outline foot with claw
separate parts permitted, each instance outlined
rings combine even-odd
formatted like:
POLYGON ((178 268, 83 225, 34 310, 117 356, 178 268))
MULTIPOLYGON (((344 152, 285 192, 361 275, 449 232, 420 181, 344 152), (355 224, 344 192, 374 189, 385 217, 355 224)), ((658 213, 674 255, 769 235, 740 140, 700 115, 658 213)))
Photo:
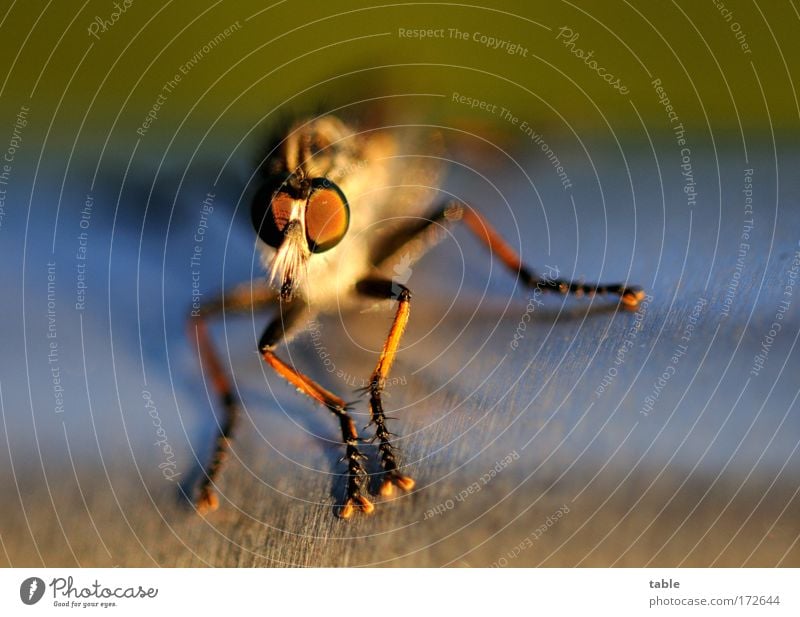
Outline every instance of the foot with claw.
POLYGON ((645 290, 639 287, 629 287, 622 290, 620 297, 620 301, 624 308, 631 310, 635 310, 646 296, 645 290))
POLYGON ((343 519, 350 519, 354 513, 359 510, 368 515, 374 511, 375 507, 373 503, 366 497, 360 494, 348 498, 338 513, 339 517, 343 519))
POLYGON ((410 491, 415 487, 415 482, 411 477, 401 474, 396 469, 386 473, 380 487, 379 492, 382 497, 391 497, 395 491, 395 486, 406 492, 410 491))
POLYGON ((363 494, 366 486, 366 473, 361 462, 365 457, 358 449, 356 444, 357 438, 348 440, 345 458, 348 464, 347 489, 345 502, 338 512, 338 516, 343 519, 349 519, 358 510, 368 515, 374 511, 375 505, 363 494))
POLYGON ((219 499, 214 489, 206 485, 200 491, 196 503, 197 510, 201 515, 209 513, 217 510, 219 506, 219 499))

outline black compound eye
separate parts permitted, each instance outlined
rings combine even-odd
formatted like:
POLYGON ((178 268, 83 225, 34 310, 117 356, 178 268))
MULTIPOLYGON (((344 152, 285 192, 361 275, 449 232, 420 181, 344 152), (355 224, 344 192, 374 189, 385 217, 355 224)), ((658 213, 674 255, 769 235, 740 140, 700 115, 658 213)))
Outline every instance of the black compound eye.
POLYGON ((338 244, 343 238, 349 227, 350 212, 348 203, 342 191, 332 182, 323 178, 318 178, 311 181, 312 191, 308 199, 305 216, 306 232, 309 247, 312 252, 319 253, 329 250, 338 244))
POLYGON ((254 198, 251 209, 251 218, 255 229, 262 240, 271 247, 278 248, 283 240, 284 230, 288 223, 294 198, 280 188, 276 191, 268 186, 259 190, 254 198))

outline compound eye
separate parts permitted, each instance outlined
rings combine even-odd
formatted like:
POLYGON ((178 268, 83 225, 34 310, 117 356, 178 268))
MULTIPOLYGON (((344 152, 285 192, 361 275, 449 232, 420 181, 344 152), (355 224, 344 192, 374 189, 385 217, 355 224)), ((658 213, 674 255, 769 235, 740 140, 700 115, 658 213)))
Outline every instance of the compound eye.
POLYGON ((338 244, 347 232, 349 225, 349 206, 343 193, 334 183, 326 179, 319 178, 313 180, 311 184, 312 191, 307 202, 305 218, 307 238, 310 250, 315 253, 319 253, 329 250, 338 244))
POLYGON ((294 200, 288 193, 279 190, 271 195, 261 190, 253 202, 252 213, 252 221, 257 232, 261 239, 270 246, 278 248, 284 239, 284 230, 289 221, 294 200))

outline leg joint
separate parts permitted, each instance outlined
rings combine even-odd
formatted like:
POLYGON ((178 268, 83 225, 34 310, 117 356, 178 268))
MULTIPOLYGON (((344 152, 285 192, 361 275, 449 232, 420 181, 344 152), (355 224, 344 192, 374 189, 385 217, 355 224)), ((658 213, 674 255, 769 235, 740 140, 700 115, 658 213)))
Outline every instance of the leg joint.
POLYGON ((266 336, 262 336, 258 344, 258 351, 262 354, 274 351, 277 346, 271 342, 266 336))
POLYGON ((396 296, 399 302, 406 302, 410 301, 412 295, 410 290, 404 285, 395 283, 393 286, 397 288, 396 290, 393 290, 393 296, 396 296))
POLYGON ((464 206, 461 202, 453 200, 446 204, 443 211, 444 218, 448 221, 459 221, 463 218, 464 210, 464 206))
POLYGON ((385 278, 372 277, 360 280, 356 284, 356 291, 365 296, 380 299, 390 299, 395 298, 399 301, 408 301, 411 297, 411 292, 406 286, 395 281, 385 278))

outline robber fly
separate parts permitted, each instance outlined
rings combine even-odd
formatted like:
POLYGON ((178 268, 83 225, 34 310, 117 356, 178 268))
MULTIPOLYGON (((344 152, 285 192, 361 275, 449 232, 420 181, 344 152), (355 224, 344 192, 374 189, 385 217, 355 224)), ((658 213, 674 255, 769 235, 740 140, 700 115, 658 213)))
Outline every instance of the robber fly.
POLYGON ((433 198, 438 177, 436 157, 411 163, 403 151, 402 128, 358 131, 337 117, 326 115, 294 124, 277 139, 262 163, 261 183, 253 198, 251 213, 267 274, 261 285, 245 284, 203 306, 190 323, 190 333, 199 350, 201 361, 219 395, 224 411, 214 454, 201 483, 196 503, 200 513, 218 508, 216 488, 239 412, 239 403, 214 350, 207 328, 207 318, 223 311, 246 311, 271 305, 277 312, 260 336, 259 351, 267 366, 338 419, 346 464, 346 494, 336 513, 346 519, 358 511, 368 514, 374 511, 360 447, 362 441, 346 401, 281 359, 277 352, 279 345, 290 341, 317 313, 332 312, 382 300, 393 301, 396 311, 378 360, 365 387, 381 468, 377 494, 390 497, 396 489, 411 492, 416 482, 405 472, 387 424, 382 397, 410 312, 411 290, 391 278, 391 267, 399 259, 414 262, 443 235, 447 227, 462 222, 524 285, 563 294, 615 294, 624 308, 635 308, 645 295, 638 286, 588 284, 537 276, 473 206, 451 199, 437 203, 433 198), (372 232, 382 226, 383 233, 372 232))

